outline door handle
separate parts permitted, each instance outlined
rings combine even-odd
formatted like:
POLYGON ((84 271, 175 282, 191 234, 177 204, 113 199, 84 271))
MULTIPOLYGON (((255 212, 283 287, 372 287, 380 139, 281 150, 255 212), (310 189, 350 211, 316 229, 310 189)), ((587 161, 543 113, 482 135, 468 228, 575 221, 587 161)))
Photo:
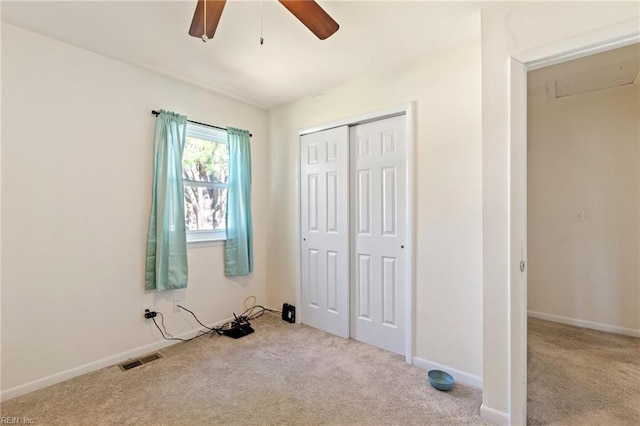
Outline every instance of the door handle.
POLYGON ((524 272, 525 268, 525 262, 523 259, 520 263, 520 271, 523 272, 524 272))

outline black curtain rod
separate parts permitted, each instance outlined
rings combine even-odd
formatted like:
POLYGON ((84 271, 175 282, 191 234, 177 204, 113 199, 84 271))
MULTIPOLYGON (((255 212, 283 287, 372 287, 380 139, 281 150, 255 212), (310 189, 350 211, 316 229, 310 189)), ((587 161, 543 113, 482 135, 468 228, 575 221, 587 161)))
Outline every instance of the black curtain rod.
MULTIPOLYGON (((227 131, 226 130, 228 129, 225 128, 209 124, 198 122, 190 120, 186 120, 191 123, 200 125, 204 126, 218 129, 227 131)), ((152 110, 151 113, 156 116, 157 116, 161 113, 158 111, 152 110)), ((250 132, 249 136, 251 137, 253 136, 250 132)))

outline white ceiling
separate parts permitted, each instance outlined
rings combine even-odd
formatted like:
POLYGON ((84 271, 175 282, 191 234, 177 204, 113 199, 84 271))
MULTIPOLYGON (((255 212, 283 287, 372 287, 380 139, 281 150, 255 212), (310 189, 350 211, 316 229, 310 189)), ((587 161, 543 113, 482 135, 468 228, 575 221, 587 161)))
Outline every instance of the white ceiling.
POLYGON ((328 39, 321 42, 281 5, 274 0, 264 0, 264 45, 260 46, 260 1, 228 0, 215 36, 208 44, 187 35, 197 0, 175 1, 86 1, 2 2, 2 20, 100 54, 175 77, 267 109, 304 97, 312 95, 366 73, 413 61, 480 34, 480 3, 408 1, 317 1, 340 25, 338 32, 328 39))

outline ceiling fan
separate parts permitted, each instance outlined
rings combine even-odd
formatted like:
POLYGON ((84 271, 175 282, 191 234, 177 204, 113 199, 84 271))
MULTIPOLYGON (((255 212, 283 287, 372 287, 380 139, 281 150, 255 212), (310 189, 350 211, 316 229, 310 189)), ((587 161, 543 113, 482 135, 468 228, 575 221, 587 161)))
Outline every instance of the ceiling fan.
MULTIPOLYGON (((323 40, 334 34, 340 27, 333 18, 326 13, 314 0, 279 0, 279 2, 293 14, 304 25, 320 39, 323 40)), ((204 41, 213 38, 225 5, 226 0, 198 0, 196 8, 189 32, 190 36, 200 38, 204 41)))

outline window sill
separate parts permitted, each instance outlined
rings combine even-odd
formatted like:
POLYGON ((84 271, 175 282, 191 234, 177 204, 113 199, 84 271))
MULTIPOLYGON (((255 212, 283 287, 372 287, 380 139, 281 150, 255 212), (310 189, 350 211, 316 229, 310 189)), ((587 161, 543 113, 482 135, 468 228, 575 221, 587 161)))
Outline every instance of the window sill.
POLYGON ((200 230, 198 231, 186 231, 186 237, 188 246, 213 245, 220 245, 226 241, 226 234, 225 230, 200 230))
POLYGON ((187 249, 196 248, 215 247, 220 246, 224 246, 226 242, 226 239, 205 239, 201 240, 197 240, 187 241, 187 249))

